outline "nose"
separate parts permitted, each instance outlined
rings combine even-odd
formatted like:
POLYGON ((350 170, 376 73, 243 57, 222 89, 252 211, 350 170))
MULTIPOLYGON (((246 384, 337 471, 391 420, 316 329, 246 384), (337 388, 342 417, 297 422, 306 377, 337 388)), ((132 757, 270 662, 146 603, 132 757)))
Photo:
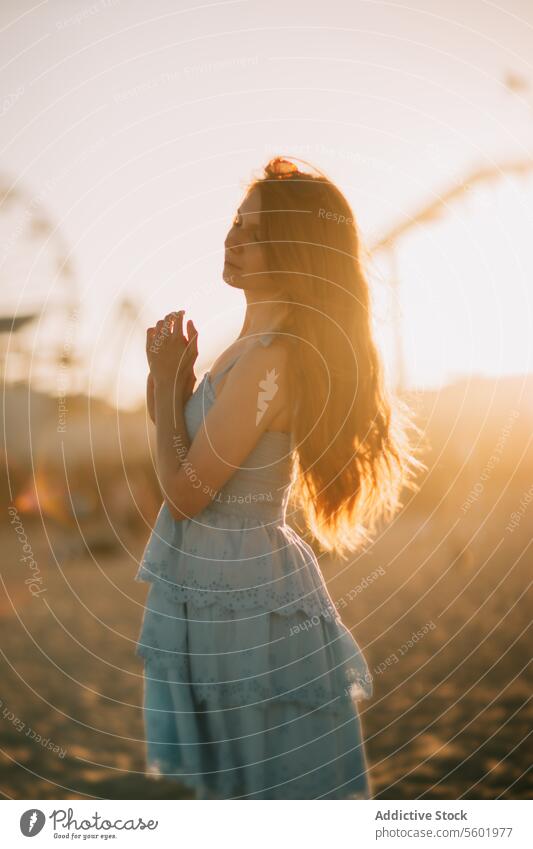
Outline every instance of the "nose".
POLYGON ((237 235, 231 231, 227 235, 225 242, 225 250, 233 255, 238 255, 243 251, 242 245, 239 244, 237 235))

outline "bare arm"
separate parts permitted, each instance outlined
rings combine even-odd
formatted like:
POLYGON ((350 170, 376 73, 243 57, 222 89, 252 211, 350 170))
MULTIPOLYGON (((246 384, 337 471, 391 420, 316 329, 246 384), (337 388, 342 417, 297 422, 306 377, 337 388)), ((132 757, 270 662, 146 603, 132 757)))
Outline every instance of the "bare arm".
POLYGON ((194 516, 208 505, 224 485, 237 471, 280 410, 286 396, 287 379, 287 354, 282 346, 271 345, 267 349, 255 348, 242 357, 230 372, 220 395, 209 410, 193 441, 189 443, 183 417, 183 404, 177 399, 172 400, 172 392, 169 386, 160 386, 156 381, 156 419, 158 423, 158 463, 161 473, 165 496, 171 513, 176 520, 194 516), (176 413, 173 420, 174 402, 176 413))
POLYGON ((146 395, 146 401, 148 414, 150 418, 155 426, 156 421, 155 414, 155 389, 153 376, 150 371, 147 378, 146 395))
POLYGON ((180 479, 182 471, 182 463, 186 461, 190 443, 184 417, 184 405, 183 394, 179 385, 175 385, 174 381, 156 380, 154 390, 154 402, 156 426, 156 438, 157 468, 159 483, 165 499, 173 516, 180 520, 188 517, 182 511, 177 501, 176 481, 180 479))

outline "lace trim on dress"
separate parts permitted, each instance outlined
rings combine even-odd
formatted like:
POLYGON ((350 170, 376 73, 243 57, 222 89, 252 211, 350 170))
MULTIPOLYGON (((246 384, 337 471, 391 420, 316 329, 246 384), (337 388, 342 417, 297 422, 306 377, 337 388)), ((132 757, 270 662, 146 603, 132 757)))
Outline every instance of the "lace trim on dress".
POLYGON ((272 681, 273 676, 272 672, 267 676, 268 680, 258 681, 255 676, 232 682, 221 682, 215 678, 209 681, 197 682, 179 678, 180 666, 186 674, 186 670, 173 654, 165 659, 160 656, 157 649, 150 649, 144 646, 138 646, 136 653, 145 659, 145 676, 152 680, 170 682, 192 690, 197 704, 202 705, 209 710, 249 707, 267 707, 274 701, 290 702, 303 705, 312 709, 327 707, 333 710, 340 707, 342 703, 369 700, 372 696, 372 684, 364 661, 358 666, 352 666, 342 671, 343 679, 333 691, 329 678, 325 684, 314 680, 298 687, 291 687, 290 683, 273 686, 272 681))
POLYGON ((340 620, 340 616, 327 590, 313 551, 288 525, 257 524, 254 520, 223 516, 226 527, 222 536, 219 527, 188 519, 179 523, 167 518, 167 511, 163 506, 153 535, 141 561, 135 580, 156 583, 163 589, 169 599, 176 603, 193 603, 200 608, 217 604, 223 610, 255 609, 276 612, 287 617, 301 610, 311 617, 322 616, 340 620), (225 542, 221 551, 221 536, 225 542))
POLYGON ((221 610, 216 609, 215 616, 202 618, 201 608, 180 606, 176 608, 155 585, 150 592, 136 652, 146 660, 146 675, 193 691, 196 701, 212 709, 229 706, 260 705, 279 699, 305 704, 311 707, 340 705, 343 701, 372 698, 372 679, 363 654, 353 637, 340 620, 318 617, 310 622, 302 612, 288 620, 276 613, 263 612, 259 621, 248 615, 231 615, 225 621, 221 610), (202 633, 202 639, 193 643, 185 623, 193 622, 202 633), (222 638, 223 633, 230 634, 231 638, 222 638), (241 646, 236 652, 234 642, 241 646))
POLYGON ((301 589, 295 586, 290 586, 284 577, 285 587, 277 588, 263 584, 251 587, 235 588, 234 584, 222 578, 198 579, 189 572, 184 576, 187 586, 176 585, 173 579, 175 569, 164 561, 156 563, 159 574, 156 576, 149 571, 150 563, 146 564, 147 568, 141 571, 137 579, 160 584, 168 599, 180 604, 191 603, 199 607, 217 605, 222 611, 257 610, 262 613, 272 611, 285 616, 290 616, 300 610, 310 617, 321 616, 326 618, 341 619, 332 601, 317 588, 302 595, 301 589))

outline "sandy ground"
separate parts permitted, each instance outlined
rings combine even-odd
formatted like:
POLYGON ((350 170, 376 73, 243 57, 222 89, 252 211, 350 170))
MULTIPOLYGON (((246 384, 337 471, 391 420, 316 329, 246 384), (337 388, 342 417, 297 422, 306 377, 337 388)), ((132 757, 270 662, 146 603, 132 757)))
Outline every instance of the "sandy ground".
MULTIPOLYGON (((487 523, 488 505, 475 504, 465 518, 442 512, 429 518, 407 512, 381 535, 377 543, 350 563, 320 561, 332 596, 360 644, 374 673, 375 696, 360 706, 375 797, 400 799, 523 798, 531 793, 527 739, 531 728, 531 679, 527 679, 529 619, 524 592, 532 570, 526 519, 513 533, 504 530, 510 508, 500 504, 487 523)), ((27 518, 24 525, 39 567, 41 595, 33 597, 24 581, 32 574, 20 557, 20 546, 11 527, 4 525, 0 531, 2 551, 2 584, 0 591, 2 635, 0 715, 1 754, 0 789, 5 798, 187 798, 173 782, 152 780, 143 775, 142 668, 133 651, 140 623, 146 587, 133 581, 144 536, 115 551, 74 556, 62 549, 56 532, 47 540, 40 520, 27 518), (50 550, 61 553, 57 564, 50 550)))

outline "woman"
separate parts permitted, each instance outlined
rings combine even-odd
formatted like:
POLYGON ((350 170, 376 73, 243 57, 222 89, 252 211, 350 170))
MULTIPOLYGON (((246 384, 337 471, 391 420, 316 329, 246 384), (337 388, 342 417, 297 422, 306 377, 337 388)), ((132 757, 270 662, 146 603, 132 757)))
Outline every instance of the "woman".
POLYGON ((368 286, 360 264, 357 230, 348 202, 323 174, 301 172, 294 162, 276 157, 249 187, 226 239, 224 280, 245 293, 248 307, 241 333, 193 391, 198 335, 191 320, 183 336, 183 312, 171 314, 148 330, 148 409, 157 429, 157 468, 164 501, 136 577, 151 584, 137 650, 145 662, 145 721, 149 772, 177 779, 205 798, 306 799, 371 797, 357 702, 372 695, 372 678, 358 645, 344 625, 328 593, 312 548, 288 524, 290 504, 301 509, 313 534, 326 550, 345 556, 367 539, 379 517, 395 515, 402 486, 409 485, 417 462, 410 454, 405 423, 384 395, 381 366, 371 332, 368 286))

